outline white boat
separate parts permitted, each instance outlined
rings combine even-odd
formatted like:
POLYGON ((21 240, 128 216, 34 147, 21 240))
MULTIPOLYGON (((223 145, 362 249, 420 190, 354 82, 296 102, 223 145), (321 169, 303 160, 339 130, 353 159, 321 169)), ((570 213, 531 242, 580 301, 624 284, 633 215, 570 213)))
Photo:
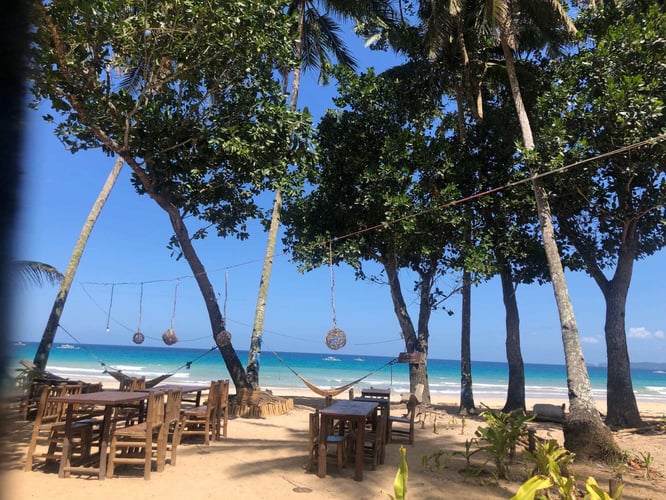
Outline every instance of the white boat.
POLYGON ((363 358, 358 357, 353 359, 356 361, 361 362, 365 361, 364 358, 363 358))
POLYGON ((62 344, 56 347, 59 349, 66 349, 75 350, 80 349, 78 348, 80 347, 69 344, 62 344))
POLYGON ((322 359, 325 361, 340 361, 340 359, 333 356, 328 356, 322 359))

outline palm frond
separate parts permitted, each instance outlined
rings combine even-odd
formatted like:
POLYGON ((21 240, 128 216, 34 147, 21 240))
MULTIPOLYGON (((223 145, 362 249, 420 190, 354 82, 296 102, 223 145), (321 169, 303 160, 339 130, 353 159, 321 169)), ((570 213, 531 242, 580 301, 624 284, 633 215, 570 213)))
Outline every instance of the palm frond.
POLYGON ((63 274, 54 267, 44 263, 33 261, 14 261, 14 268, 24 282, 34 284, 38 286, 42 286, 46 283, 53 285, 60 284, 63 278, 63 274))

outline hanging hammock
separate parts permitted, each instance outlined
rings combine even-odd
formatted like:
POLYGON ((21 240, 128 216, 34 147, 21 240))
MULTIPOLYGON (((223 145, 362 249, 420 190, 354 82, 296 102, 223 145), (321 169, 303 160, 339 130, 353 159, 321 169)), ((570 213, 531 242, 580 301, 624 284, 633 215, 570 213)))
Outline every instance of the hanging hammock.
MULTIPOLYGON (((129 381, 132 377, 125 374, 118 370, 108 369, 110 368, 105 368, 104 373, 108 374, 120 382, 125 382, 129 381)), ((146 381, 146 387, 151 388, 155 386, 164 380, 172 376, 175 373, 166 373, 168 374, 163 374, 153 379, 146 381)))
POLYGON ((285 363, 274 351, 273 355, 282 363, 311 390, 318 395, 325 397, 329 396, 334 397, 349 389, 366 378, 387 366, 395 363, 396 359, 394 359, 386 363, 379 368, 370 372, 363 376, 343 386, 327 390, 318 387, 310 382, 285 363))

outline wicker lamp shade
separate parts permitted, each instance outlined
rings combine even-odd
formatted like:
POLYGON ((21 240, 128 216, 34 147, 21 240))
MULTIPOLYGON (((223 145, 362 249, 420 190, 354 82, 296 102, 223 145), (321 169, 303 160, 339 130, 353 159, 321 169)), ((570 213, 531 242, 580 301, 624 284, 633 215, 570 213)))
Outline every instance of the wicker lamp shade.
POLYGON ((216 341, 219 346, 225 346, 230 344, 232 335, 231 334, 226 328, 223 328, 215 337, 216 341))
POLYGON ((136 344, 141 344, 144 342, 145 338, 143 334, 139 331, 137 331, 133 336, 133 342, 136 344))
POLYGON ((328 347, 333 350, 337 350, 345 346, 346 342, 346 335, 344 331, 336 327, 327 332, 326 336, 325 341, 328 347))
POLYGON ((166 345, 172 345, 179 341, 176 335, 174 330, 172 328, 168 328, 164 333, 163 332, 162 339, 166 345))

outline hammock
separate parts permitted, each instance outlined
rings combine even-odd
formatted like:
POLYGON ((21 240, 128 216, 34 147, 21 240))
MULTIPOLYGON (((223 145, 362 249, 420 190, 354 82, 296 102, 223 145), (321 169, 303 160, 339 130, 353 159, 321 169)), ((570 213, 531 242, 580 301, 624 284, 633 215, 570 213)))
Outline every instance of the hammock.
MULTIPOLYGON (((114 370, 107 368, 104 371, 104 373, 108 374, 120 382, 126 382, 133 378, 125 374, 118 370, 114 370)), ((146 381, 146 388, 151 388, 173 375, 173 373, 167 373, 159 376, 153 379, 146 381)))
MULTIPOLYGON (((285 364, 286 367, 307 386, 310 390, 319 395, 325 397, 329 396, 334 397, 349 389, 366 378, 387 366, 387 365, 394 364, 395 359, 386 363, 379 368, 343 386, 328 390, 322 389, 313 384, 306 379, 289 366, 285 364)), ((275 353, 273 353, 280 362, 284 364, 283 360, 275 353)))

